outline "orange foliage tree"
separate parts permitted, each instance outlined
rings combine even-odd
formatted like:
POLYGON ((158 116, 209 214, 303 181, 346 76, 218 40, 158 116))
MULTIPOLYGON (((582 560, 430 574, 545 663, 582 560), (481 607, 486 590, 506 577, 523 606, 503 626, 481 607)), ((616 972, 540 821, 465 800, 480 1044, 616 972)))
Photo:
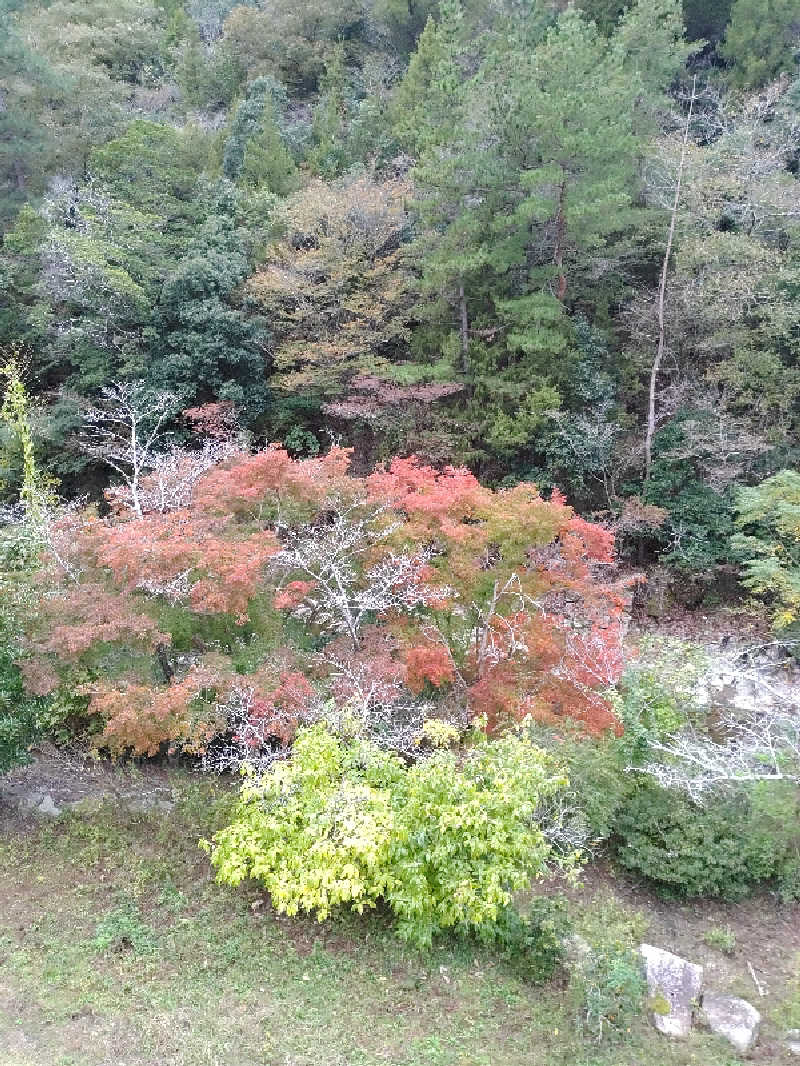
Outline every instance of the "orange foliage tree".
MULTIPOLYGON (((619 728, 603 692, 621 673, 627 586, 614 578, 612 534, 576 516, 557 492, 546 500, 528 483, 494 493, 465 469, 435 470, 412 457, 394 460, 365 479, 349 475, 350 452, 336 447, 320 458, 296 460, 275 445, 253 453, 228 448, 196 475, 171 508, 125 509, 116 494, 110 514, 72 512, 52 524, 52 555, 38 630, 29 634, 25 673, 39 693, 62 683, 80 684, 105 724, 100 743, 116 752, 156 753, 164 745, 202 752, 215 736, 242 737, 245 744, 287 747, 300 720, 326 703, 389 719, 396 713, 416 722, 414 706, 435 714, 437 701, 455 702, 496 730, 527 715, 549 722, 568 715, 593 733, 619 728), (221 620, 227 628, 224 642, 198 642, 181 656, 172 651, 165 611, 172 618, 221 620), (276 621, 285 633, 243 672, 232 653, 257 641, 276 621), (298 618, 307 647, 297 645, 298 618)), ((148 491, 147 476, 143 476, 139 501, 164 498, 148 491)))

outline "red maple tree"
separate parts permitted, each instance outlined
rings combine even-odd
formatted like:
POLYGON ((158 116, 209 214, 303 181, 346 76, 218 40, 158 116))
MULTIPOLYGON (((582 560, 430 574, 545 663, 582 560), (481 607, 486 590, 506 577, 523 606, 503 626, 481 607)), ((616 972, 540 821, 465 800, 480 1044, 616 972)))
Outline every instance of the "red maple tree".
MULTIPOLYGON (((118 505, 103 519, 91 510, 66 519, 60 548, 53 553, 38 631, 30 634, 25 673, 38 692, 55 686, 65 665, 78 666, 101 644, 158 651, 164 681, 158 684, 124 664, 117 676, 89 679, 90 706, 106 720, 104 743, 111 748, 150 754, 170 742, 197 752, 225 726, 220 711, 231 692, 247 689, 253 732, 288 746, 299 719, 312 703, 311 674, 338 704, 355 699, 387 707, 454 692, 495 731, 527 714, 544 721, 570 716, 594 734, 619 727, 603 692, 620 676, 628 587, 614 576, 613 534, 575 515, 558 492, 545 500, 532 483, 492 492, 464 468, 434 469, 413 457, 397 458, 364 479, 349 475, 350 451, 337 447, 318 458, 297 460, 273 444, 255 453, 226 449, 192 481, 190 495, 174 508, 137 513, 118 505), (324 645, 322 670, 313 652, 297 653, 277 683, 258 672, 243 680, 220 648, 202 646, 182 660, 168 654, 170 635, 159 622, 165 604, 190 620, 211 615, 227 620, 231 645, 258 637, 274 610, 299 617, 310 637, 324 645)), ((145 476, 140 499, 149 499, 145 476)))

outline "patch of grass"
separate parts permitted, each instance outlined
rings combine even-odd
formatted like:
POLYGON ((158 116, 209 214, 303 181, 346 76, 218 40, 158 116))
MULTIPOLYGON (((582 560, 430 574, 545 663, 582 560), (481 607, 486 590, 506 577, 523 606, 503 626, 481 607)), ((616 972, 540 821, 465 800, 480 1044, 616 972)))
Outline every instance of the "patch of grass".
POLYGON ((103 917, 98 924, 93 942, 97 950, 106 953, 130 950, 137 954, 151 954, 155 948, 153 930, 142 920, 138 910, 132 903, 128 902, 115 908, 103 917))
MULTIPOLYGON (((214 831, 229 801, 211 781, 180 781, 181 799, 170 815, 128 816, 109 810, 61 819, 24 837, 0 840, 0 1050, 0 1066, 95 1066, 120 1059, 130 1066, 402 1066, 615 1066, 655 1061, 670 1066, 723 1066, 728 1060, 716 1042, 700 1032, 682 1045, 668 1045, 638 1017, 618 1045, 606 1047, 578 1029, 575 1006, 557 981, 535 987, 491 950, 454 939, 421 954, 398 941, 386 915, 344 916, 324 924, 275 915, 254 885, 233 892, 214 883, 196 841, 214 831)), ((629 944, 640 935, 641 919, 608 898, 598 898, 577 909, 578 930, 591 942, 599 942, 600 932, 629 944)))
POLYGON ((704 942, 710 947, 730 956, 734 954, 736 947, 736 936, 729 925, 724 927, 719 926, 715 926, 706 931, 703 937, 704 942))
POLYGON ((644 940, 648 927, 647 919, 639 912, 624 905, 609 891, 595 893, 591 898, 574 905, 573 920, 576 931, 591 945, 620 949, 636 948, 644 940))
POLYGON ((796 971, 798 975, 789 987, 787 993, 778 1010, 776 1019, 779 1025, 785 1030, 800 1029, 800 955, 796 961, 796 971))

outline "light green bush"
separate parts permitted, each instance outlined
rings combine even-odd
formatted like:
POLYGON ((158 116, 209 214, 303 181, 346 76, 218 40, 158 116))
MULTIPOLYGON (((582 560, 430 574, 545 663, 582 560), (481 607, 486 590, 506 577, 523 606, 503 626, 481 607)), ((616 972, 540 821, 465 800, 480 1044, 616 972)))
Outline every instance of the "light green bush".
POLYGON ((299 732, 290 761, 275 765, 264 777, 246 782, 233 822, 207 845, 219 880, 236 886, 248 877, 263 883, 278 910, 290 914, 309 911, 322 921, 339 905, 362 912, 384 898, 397 918, 400 935, 418 945, 429 944, 436 933, 449 929, 475 933, 492 926, 510 905, 513 892, 525 888, 555 860, 553 850, 534 817, 542 800, 564 788, 567 782, 550 756, 518 736, 478 744, 461 757, 442 749, 410 767, 394 756, 362 742, 342 743, 321 725, 299 732))

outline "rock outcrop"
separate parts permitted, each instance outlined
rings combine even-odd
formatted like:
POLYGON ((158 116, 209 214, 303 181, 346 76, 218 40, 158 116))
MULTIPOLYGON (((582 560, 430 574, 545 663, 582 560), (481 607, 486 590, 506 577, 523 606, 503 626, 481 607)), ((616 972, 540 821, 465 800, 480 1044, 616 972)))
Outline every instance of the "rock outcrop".
POLYGON ((644 962, 649 997, 648 1011, 651 1022, 657 1030, 672 1038, 686 1038, 690 1031, 695 1011, 698 1007, 703 988, 703 968, 665 950, 643 943, 639 948, 644 962))
POLYGON ((708 1028, 713 1032, 727 1039, 741 1055, 749 1052, 757 1042, 761 1019, 760 1013, 747 1001, 736 997, 716 994, 709 992, 703 996, 702 1005, 698 1015, 698 1023, 708 1028))

